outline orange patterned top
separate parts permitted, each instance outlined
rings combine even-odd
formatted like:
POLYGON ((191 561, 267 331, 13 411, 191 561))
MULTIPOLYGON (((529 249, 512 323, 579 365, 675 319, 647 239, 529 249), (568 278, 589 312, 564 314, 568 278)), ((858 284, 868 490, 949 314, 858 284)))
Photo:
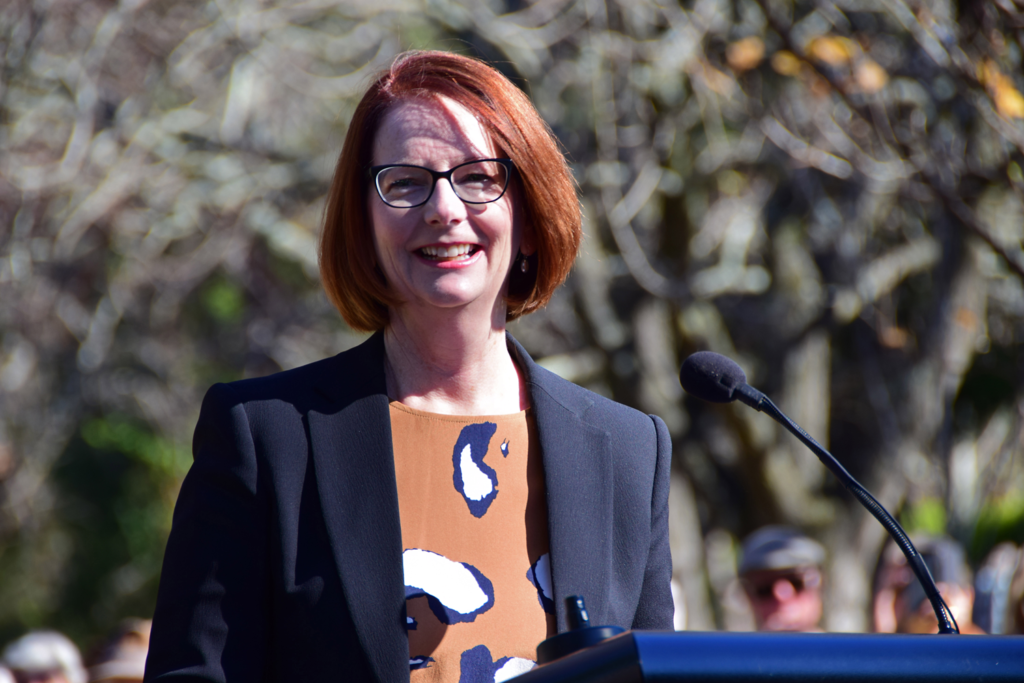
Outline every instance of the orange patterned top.
POLYGON ((412 683, 435 682, 503 681, 534 666, 536 644, 556 632, 551 589, 546 500, 542 465, 531 411, 499 416, 454 416, 425 413, 392 401, 390 410, 402 536, 411 677, 412 683))

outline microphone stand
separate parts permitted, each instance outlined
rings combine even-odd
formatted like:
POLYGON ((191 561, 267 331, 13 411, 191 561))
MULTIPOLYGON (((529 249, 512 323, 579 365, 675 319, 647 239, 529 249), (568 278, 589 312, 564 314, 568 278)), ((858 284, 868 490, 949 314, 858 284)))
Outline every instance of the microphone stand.
POLYGON ((906 558, 908 563, 924 589, 938 620, 940 634, 959 634, 955 618, 938 591, 927 565, 897 520, 823 447, 796 423, 783 413, 766 395, 744 382, 735 387, 735 397, 749 406, 772 417, 806 445, 819 459, 881 524, 888 532, 906 558))

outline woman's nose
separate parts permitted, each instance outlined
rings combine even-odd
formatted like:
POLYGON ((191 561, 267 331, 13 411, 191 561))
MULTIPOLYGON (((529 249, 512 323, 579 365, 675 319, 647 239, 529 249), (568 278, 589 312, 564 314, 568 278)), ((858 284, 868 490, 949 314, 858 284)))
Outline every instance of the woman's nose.
POLYGON ((466 214, 466 205, 455 193, 450 181, 442 178, 437 180, 434 190, 425 207, 425 218, 428 223, 435 223, 446 224, 464 218, 466 214))

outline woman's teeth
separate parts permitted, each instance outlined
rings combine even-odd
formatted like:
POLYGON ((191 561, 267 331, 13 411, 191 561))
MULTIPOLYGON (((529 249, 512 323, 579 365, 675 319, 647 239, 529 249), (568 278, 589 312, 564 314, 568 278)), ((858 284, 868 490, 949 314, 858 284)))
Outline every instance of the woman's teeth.
POLYGON ((467 258, 473 251, 473 246, 468 244, 459 244, 461 245, 441 246, 429 246, 421 248, 420 251, 424 256, 434 259, 460 259, 467 258))

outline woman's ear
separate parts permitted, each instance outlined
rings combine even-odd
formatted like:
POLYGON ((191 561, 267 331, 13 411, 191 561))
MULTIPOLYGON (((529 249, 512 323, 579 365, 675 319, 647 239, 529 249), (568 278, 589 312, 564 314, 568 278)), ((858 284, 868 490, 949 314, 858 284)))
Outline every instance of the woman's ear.
POLYGON ((531 226, 527 225, 523 228, 519 251, 526 256, 532 256, 536 251, 536 246, 534 232, 531 226))

